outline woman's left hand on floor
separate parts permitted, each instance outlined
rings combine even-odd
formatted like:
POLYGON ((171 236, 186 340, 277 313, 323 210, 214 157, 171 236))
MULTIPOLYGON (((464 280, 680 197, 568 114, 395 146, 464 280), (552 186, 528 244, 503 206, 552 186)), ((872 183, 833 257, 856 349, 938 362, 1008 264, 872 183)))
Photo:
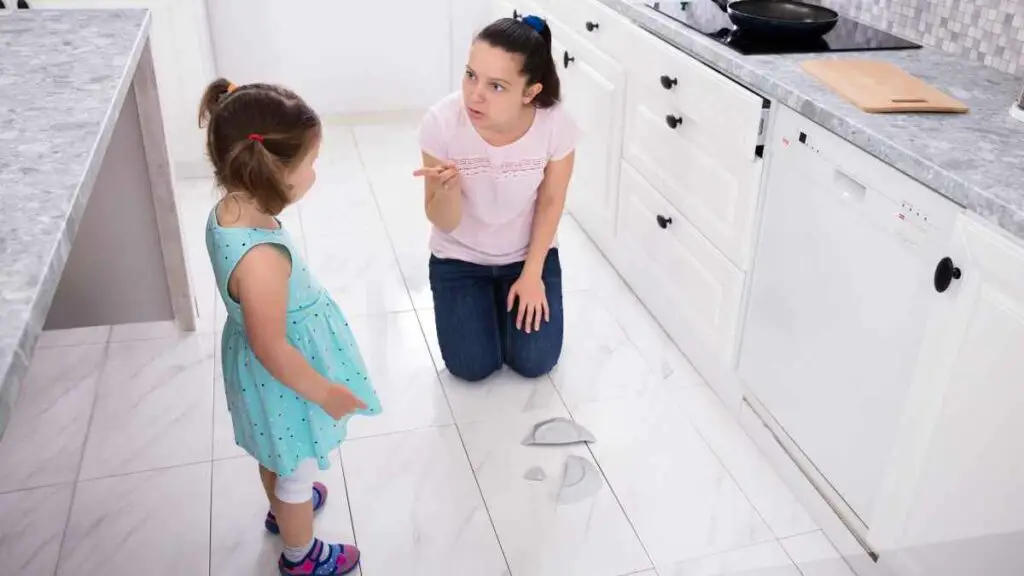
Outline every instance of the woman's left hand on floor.
POLYGON ((508 311, 511 312, 514 308, 518 297, 518 312, 516 320, 516 328, 529 333, 540 330, 542 320, 547 323, 550 319, 550 312, 542 278, 525 275, 521 275, 510 288, 508 299, 508 311))

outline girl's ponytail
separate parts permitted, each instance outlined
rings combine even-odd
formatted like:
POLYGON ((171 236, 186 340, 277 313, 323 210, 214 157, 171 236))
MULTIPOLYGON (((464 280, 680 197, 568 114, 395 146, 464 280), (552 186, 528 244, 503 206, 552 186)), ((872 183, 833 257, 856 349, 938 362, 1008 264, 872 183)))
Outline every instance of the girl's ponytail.
POLYGON ((224 160, 223 172, 230 175, 236 187, 249 191, 258 191, 258 197, 261 207, 270 214, 277 215, 289 204, 289 189, 286 181, 288 169, 280 159, 268 150, 268 145, 273 146, 273 141, 268 142, 272 137, 253 133, 235 143, 224 160))
POLYGON ((209 84, 205 90, 200 103, 198 119, 200 128, 208 126, 213 116, 224 97, 232 91, 234 84, 223 78, 218 78, 209 84))

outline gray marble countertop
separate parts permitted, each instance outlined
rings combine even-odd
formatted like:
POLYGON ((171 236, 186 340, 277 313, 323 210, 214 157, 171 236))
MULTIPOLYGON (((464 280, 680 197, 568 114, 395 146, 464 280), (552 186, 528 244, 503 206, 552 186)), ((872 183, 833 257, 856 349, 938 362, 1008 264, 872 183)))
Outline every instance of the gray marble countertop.
POLYGON ((1010 118, 1008 111, 1018 94, 1023 80, 979 64, 929 48, 911 50, 850 53, 833 56, 810 54, 763 56, 744 56, 652 10, 636 0, 598 0, 678 48, 766 98, 781 102, 962 206, 1024 240, 1024 123, 1010 118), (803 60, 822 58, 863 57, 891 62, 967 104, 971 110, 965 115, 906 114, 892 115, 863 113, 799 68, 803 60))
POLYGON ((0 17, 0 432, 4 428, 33 348, 43 326, 86 203, 150 29, 148 10, 28 10, 0 17))

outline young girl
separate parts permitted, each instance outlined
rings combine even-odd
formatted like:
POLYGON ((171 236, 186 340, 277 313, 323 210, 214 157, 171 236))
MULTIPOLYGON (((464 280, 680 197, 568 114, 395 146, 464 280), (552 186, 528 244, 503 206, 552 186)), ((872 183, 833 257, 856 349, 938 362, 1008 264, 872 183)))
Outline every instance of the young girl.
POLYGON ((563 332, 561 271, 555 240, 573 167, 578 128, 561 105, 558 72, 551 55, 551 31, 544 20, 535 16, 500 19, 483 29, 472 44, 461 91, 442 100, 427 113, 420 132, 424 166, 414 174, 426 177, 425 202, 427 218, 435 225, 431 237, 430 282, 434 298, 436 328, 442 356, 451 375, 478 382, 505 365, 524 377, 538 377, 551 371, 561 355, 563 332))
POLYGON ((321 126, 318 116, 300 97, 282 87, 263 84, 236 86, 220 78, 206 89, 200 111, 200 126, 207 126, 207 152, 225 196, 211 212, 207 227, 207 244, 219 291, 229 312, 222 336, 222 370, 237 443, 259 461, 261 478, 271 506, 264 525, 270 532, 281 535, 285 547, 278 566, 283 576, 321 576, 347 574, 359 562, 359 552, 353 545, 325 544, 313 536, 313 514, 327 502, 326 486, 313 482, 318 469, 328 469, 330 454, 345 437, 347 420, 353 413, 378 414, 381 409, 348 324, 339 308, 313 278, 276 215, 309 192, 315 180, 314 167, 320 146, 321 126))

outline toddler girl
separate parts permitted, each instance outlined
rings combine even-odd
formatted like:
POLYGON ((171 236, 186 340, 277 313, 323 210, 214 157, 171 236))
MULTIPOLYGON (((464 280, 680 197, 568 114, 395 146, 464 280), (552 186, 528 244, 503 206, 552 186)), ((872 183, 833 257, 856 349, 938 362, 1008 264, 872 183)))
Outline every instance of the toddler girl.
POLYGON ((318 469, 328 469, 330 455, 345 437, 347 419, 354 413, 377 414, 381 409, 350 329, 339 307, 312 277, 298 250, 276 216, 286 207, 302 198, 313 186, 322 128, 318 116, 296 93, 267 83, 236 86, 221 78, 206 88, 200 111, 200 126, 207 126, 207 150, 218 184, 226 194, 209 215, 206 240, 218 287, 229 313, 222 335, 222 365, 226 394, 237 443, 259 461, 261 478, 271 506, 264 525, 271 533, 280 534, 285 546, 278 566, 283 576, 321 576, 347 574, 359 562, 359 551, 352 545, 326 544, 313 537, 313 514, 327 502, 326 486, 313 482, 318 469))

